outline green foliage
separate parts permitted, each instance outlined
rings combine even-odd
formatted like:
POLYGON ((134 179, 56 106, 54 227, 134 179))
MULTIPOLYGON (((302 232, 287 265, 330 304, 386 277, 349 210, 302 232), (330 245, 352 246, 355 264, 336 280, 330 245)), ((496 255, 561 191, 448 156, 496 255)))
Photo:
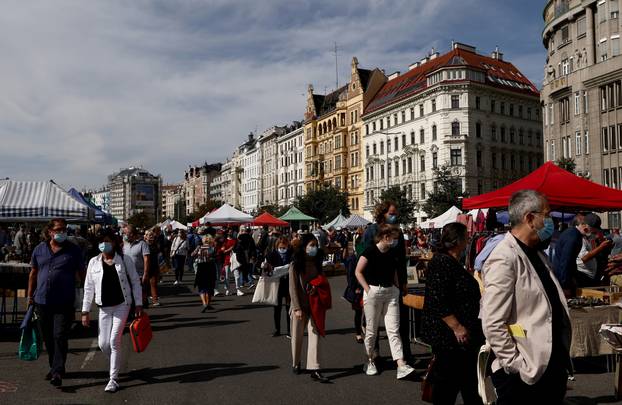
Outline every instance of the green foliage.
POLYGON ((259 214, 266 212, 278 218, 279 217, 285 214, 289 208, 290 207, 281 207, 276 204, 268 204, 259 208, 259 214))
POLYGON ((559 159, 555 162, 557 166, 571 173, 575 174, 576 164, 576 163, 573 158, 567 158, 563 157, 559 159))
POLYGON ((128 223, 140 229, 146 229, 154 224, 154 218, 151 216, 143 212, 138 212, 127 219, 128 223))
POLYGON ((339 190, 329 184, 317 190, 308 192, 306 195, 297 197, 294 204, 298 208, 304 213, 318 219, 322 225, 327 223, 336 217, 340 212, 347 217, 351 214, 348 204, 348 193, 344 191, 339 190))
POLYGON ((456 206, 461 209, 461 199, 468 195, 462 191, 460 178, 452 173, 451 167, 443 165, 433 169, 435 182, 437 186, 435 191, 427 195, 427 199, 422 208, 430 218, 436 217, 447 211, 452 206, 456 206))
POLYGON ((384 201, 389 200, 395 202, 399 211, 398 222, 401 224, 412 224, 415 220, 415 212, 419 203, 407 197, 407 192, 398 186, 391 186, 389 189, 383 190, 378 201, 384 201))

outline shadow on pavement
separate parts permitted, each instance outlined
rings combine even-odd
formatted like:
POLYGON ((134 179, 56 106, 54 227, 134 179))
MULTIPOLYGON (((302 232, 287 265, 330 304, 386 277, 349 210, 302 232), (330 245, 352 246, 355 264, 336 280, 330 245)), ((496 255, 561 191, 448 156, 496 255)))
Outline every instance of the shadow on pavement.
POLYGON ((267 308, 273 308, 273 306, 271 305, 255 304, 251 304, 249 305, 237 305, 236 307, 230 308, 226 308, 219 310, 213 312, 216 312, 235 311, 252 309, 267 308))
MULTIPOLYGON (((123 376, 119 379, 119 383, 127 389, 144 385, 148 385, 173 382, 182 383, 195 383, 206 382, 218 378, 241 375, 250 373, 274 370, 280 368, 277 366, 255 366, 249 367, 244 363, 215 363, 213 364, 193 364, 169 367, 157 368, 146 368, 132 371, 123 376), (132 383, 139 380, 138 384, 132 383)), ((75 393, 82 389, 99 386, 105 386, 107 383, 108 373, 103 371, 101 372, 85 372, 67 373, 66 379, 78 378, 83 379, 102 379, 102 381, 84 384, 69 386, 64 386, 60 389, 66 393, 75 393)))
POLYGON ((572 405, 593 405, 605 403, 618 403, 618 400, 613 396, 602 396, 593 398, 578 396, 573 397, 566 397, 563 404, 572 405))
POLYGON ((175 323, 168 325, 153 325, 152 328, 153 332, 158 331, 169 330, 181 328, 198 327, 204 328, 205 327, 209 327, 224 326, 242 323, 249 322, 248 320, 232 320, 230 321, 209 321, 199 322, 175 323))

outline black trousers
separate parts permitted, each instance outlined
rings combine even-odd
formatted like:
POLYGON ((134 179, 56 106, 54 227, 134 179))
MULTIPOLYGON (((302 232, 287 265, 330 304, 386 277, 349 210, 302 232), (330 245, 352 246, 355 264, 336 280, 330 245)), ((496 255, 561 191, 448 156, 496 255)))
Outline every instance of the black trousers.
POLYGON ((555 405, 563 403, 566 392, 568 375, 565 366, 558 363, 559 365, 551 363, 541 378, 534 385, 529 385, 522 381, 519 374, 508 374, 502 369, 495 372, 492 376, 492 381, 498 397, 496 405, 531 404, 540 404, 555 405))
POLYGON ((65 367, 68 350, 68 337, 71 325, 74 319, 74 310, 73 305, 58 306, 52 305, 37 305, 37 312, 40 319, 41 330, 48 355, 49 366, 51 373, 65 373, 65 367))
POLYGON ((175 273, 175 279, 180 282, 183 281, 184 265, 185 267, 186 256, 180 255, 175 255, 173 259, 174 263, 173 262, 175 273))
POLYGON ((290 335, 291 328, 291 318, 289 314, 290 305, 289 304, 289 281, 288 277, 284 277, 279 281, 278 298, 277 304, 274 308, 274 321, 275 331, 280 333, 281 329, 281 320, 282 308, 284 305, 286 310, 287 330, 287 334, 290 335), (285 302, 285 305, 282 303, 285 302))
POLYGON ((434 405, 452 405, 456 403, 458 393, 461 393, 465 405, 481 405, 482 401, 477 390, 477 357, 478 353, 477 348, 473 347, 468 349, 457 348, 452 350, 434 351, 436 359, 430 376, 430 380, 433 385, 432 397, 434 405))

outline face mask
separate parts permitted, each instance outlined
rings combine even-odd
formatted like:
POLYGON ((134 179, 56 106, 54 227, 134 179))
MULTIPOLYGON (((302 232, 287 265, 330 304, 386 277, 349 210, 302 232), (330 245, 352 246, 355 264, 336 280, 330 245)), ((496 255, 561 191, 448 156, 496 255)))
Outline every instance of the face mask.
POLYGON ((212 254, 214 252, 214 248, 210 246, 209 248, 208 246, 208 250, 207 248, 209 254, 212 254))
POLYGON ((128 235, 124 234, 123 236, 123 240, 127 242, 128 240, 129 242, 129 238, 128 235))
POLYGON ((389 224, 396 224, 397 222, 397 216, 395 215, 388 215, 386 222, 389 224))
POLYGON ((62 243, 66 241, 67 235, 66 233, 58 233, 54 234, 54 241, 58 243, 62 243))
POLYGON ((108 254, 112 252, 113 248, 111 243, 109 242, 103 242, 98 245, 100 252, 108 254))
POLYGON ((554 230, 554 223, 552 219, 550 218, 545 218, 544 221, 544 225, 542 229, 537 230, 537 234, 540 241, 545 241, 551 238, 553 234, 554 230))
POLYGON ((307 247, 306 250, 307 255, 311 257, 315 257, 317 255, 318 249, 316 246, 309 246, 311 247, 307 247))
POLYGON ((287 249, 285 248, 278 248, 278 252, 281 254, 285 254, 287 253, 287 249))
POLYGON ((389 245, 390 248, 394 248, 397 247, 398 243, 398 240, 397 239, 393 239, 389 245))

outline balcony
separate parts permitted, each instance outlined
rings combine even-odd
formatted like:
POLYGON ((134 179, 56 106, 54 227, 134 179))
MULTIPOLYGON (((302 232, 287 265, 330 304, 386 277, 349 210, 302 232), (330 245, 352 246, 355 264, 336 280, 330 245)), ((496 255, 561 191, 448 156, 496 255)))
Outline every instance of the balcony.
POLYGON ((569 87, 567 75, 564 75, 560 77, 549 82, 549 88, 550 94, 563 90, 569 87))

